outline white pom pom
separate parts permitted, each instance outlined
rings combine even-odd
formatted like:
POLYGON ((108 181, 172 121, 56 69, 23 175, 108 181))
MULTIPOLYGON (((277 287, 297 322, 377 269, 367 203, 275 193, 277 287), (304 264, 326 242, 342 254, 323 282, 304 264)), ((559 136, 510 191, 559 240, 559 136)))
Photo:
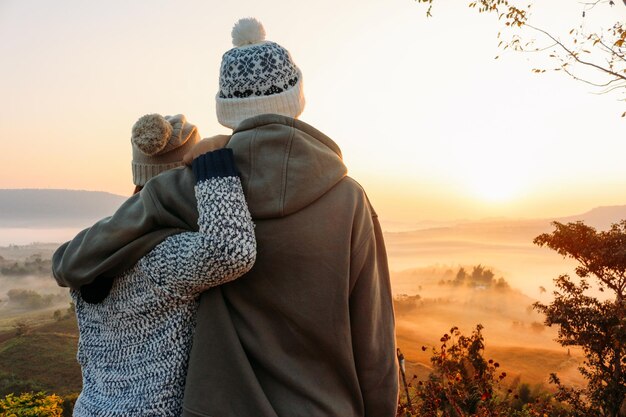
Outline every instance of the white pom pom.
POLYGON ((266 33, 262 24, 254 18, 242 18, 234 26, 232 30, 232 40, 235 47, 260 43, 264 41, 266 33))
POLYGON ((131 141, 136 147, 144 153, 151 156, 156 154, 166 147, 173 130, 171 124, 162 116, 158 114, 148 114, 143 116, 133 125, 131 141))

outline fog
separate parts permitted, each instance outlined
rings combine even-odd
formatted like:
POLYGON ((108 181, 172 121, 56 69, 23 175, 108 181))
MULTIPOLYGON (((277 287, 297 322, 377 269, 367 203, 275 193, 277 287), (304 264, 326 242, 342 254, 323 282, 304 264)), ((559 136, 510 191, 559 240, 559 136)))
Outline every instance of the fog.
MULTIPOLYGON (((554 229, 549 220, 488 220, 479 222, 467 222, 419 230, 384 233, 389 260, 393 293, 396 298, 396 329, 398 345, 407 358, 409 371, 425 379, 430 369, 432 348, 440 345, 440 337, 455 325, 465 334, 470 334, 478 324, 482 324, 487 356, 499 361, 510 376, 509 381, 520 381, 547 386, 550 372, 557 372, 564 383, 581 386, 585 382, 576 368, 582 363, 582 353, 575 348, 565 349, 556 342, 557 329, 543 326, 544 317, 531 307, 534 302, 549 303, 553 297, 553 280, 561 274, 574 275, 575 262, 564 258, 549 249, 536 246, 531 241, 540 234, 550 232, 554 229), (494 274, 492 284, 501 279, 508 284, 499 286, 470 283, 453 283, 461 266, 469 274, 478 265, 494 274)), ((596 227, 609 224, 612 219, 597 217, 596 227)), ((607 297, 598 292, 594 290, 594 296, 607 297)), ((586 220, 580 217, 570 220, 586 220)))
POLYGON ((75 236, 83 228, 79 227, 43 228, 31 228, 27 227, 15 228, 0 228, 0 246, 19 245, 26 245, 38 242, 64 242, 69 240, 75 236))
POLYGON ((68 308, 70 300, 68 289, 58 287, 51 274, 51 255, 58 244, 31 244, 22 246, 13 245, 6 247, 0 247, 0 331, 11 330, 16 320, 37 321, 52 315, 53 310, 68 308))
MULTIPOLYGON (((457 268, 461 265, 487 265, 509 282, 511 286, 522 291, 526 295, 537 298, 542 297, 541 287, 545 288, 551 293, 553 279, 564 273, 573 274, 575 263, 546 248, 540 248, 532 243, 533 239, 541 233, 550 232, 553 228, 548 220, 532 221, 498 221, 467 223, 453 226, 406 232, 385 233, 390 269, 396 273, 407 269, 437 266, 444 268, 457 268)), ((393 281, 394 293, 408 293, 415 292, 415 282, 406 276, 397 274, 393 281)))
MULTIPOLYGON (((409 371, 424 379, 430 368, 430 359, 433 347, 439 347, 441 336, 455 326, 468 336, 480 324, 485 327, 482 331, 485 341, 485 355, 500 362, 503 370, 511 376, 510 381, 520 381, 546 385, 550 372, 558 372, 564 382, 581 386, 584 382, 577 369, 583 359, 579 350, 563 348, 555 341, 558 329, 545 327, 543 316, 531 307, 537 300, 508 285, 506 279, 495 273, 491 285, 478 284, 467 280, 463 283, 455 281, 460 268, 431 267, 414 269, 392 273, 395 293, 396 329, 398 344, 409 362, 409 371)), ((477 265, 463 267, 469 276, 477 265)), ((540 301, 545 302, 551 297, 545 292, 540 301)), ((485 270, 493 272, 489 267, 479 266, 485 270)))
MULTIPOLYGON (((552 299, 553 279, 564 273, 573 274, 575 263, 547 249, 535 246, 532 241, 537 235, 553 230, 549 220, 488 220, 444 225, 422 224, 425 228, 416 230, 384 232, 391 273, 392 289, 395 298, 397 342, 407 358, 409 371, 425 377, 429 369, 432 348, 439 345, 439 338, 457 325, 464 334, 469 334, 479 322, 484 328, 486 354, 501 362, 503 369, 513 377, 518 376, 525 382, 547 384, 548 373, 557 371, 565 383, 583 384, 577 369, 582 359, 581 353, 574 349, 567 350, 556 343, 557 329, 543 326, 544 318, 531 307, 534 302, 548 303, 552 299), (477 280, 470 277, 478 265, 484 274, 477 280), (469 278, 460 281, 456 278, 463 267, 469 278)), ((67 289, 58 288, 50 273, 50 258, 58 243, 20 245, 14 243, 38 241, 63 241, 72 237, 80 228, 67 227, 54 229, 8 229, 11 233, 0 234, 0 244, 13 243, 7 247, 0 247, 3 266, 14 271, 0 273, 0 320, 0 327, 21 314, 50 313, 57 308, 65 308, 69 301, 67 289), (24 305, 24 299, 41 306, 41 299, 50 300, 50 305, 36 309, 24 305), (40 269, 37 273, 20 271, 21 265, 40 269), (37 294, 13 292, 13 301, 9 300, 10 290, 23 291, 34 290, 37 294)))

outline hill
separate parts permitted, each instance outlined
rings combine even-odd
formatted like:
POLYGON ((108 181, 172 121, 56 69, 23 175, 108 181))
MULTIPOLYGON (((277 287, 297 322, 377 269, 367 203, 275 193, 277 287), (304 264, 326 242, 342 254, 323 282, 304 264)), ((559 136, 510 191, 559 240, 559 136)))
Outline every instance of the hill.
POLYGON ((50 189, 0 189, 0 228, 41 227, 49 228, 56 227, 83 227, 113 213, 128 197, 103 192, 50 189))
MULTIPOLYGON (((553 230, 552 221, 569 222, 580 220, 599 229, 606 229, 613 223, 626 219, 626 206, 599 207, 582 214, 566 217, 550 219, 487 219, 479 221, 465 221, 443 227, 433 227, 409 231, 384 233, 390 268, 394 272, 418 267, 422 268, 435 265, 451 267, 480 263, 495 268, 499 274, 505 275, 511 284, 533 297, 538 296, 537 290, 542 286, 549 289, 552 278, 572 270, 573 262, 546 248, 540 248, 532 243, 533 239, 540 234, 553 230)), ((411 293, 416 291, 400 287, 397 280, 392 284, 396 293, 411 293)))
POLYGON ((511 244, 516 243, 529 244, 535 236, 552 229, 551 224, 555 220, 563 223, 581 221, 597 229, 602 230, 609 228, 612 223, 616 223, 626 218, 626 205, 598 207, 581 214, 558 218, 532 219, 487 219, 475 221, 465 221, 441 227, 432 227, 400 232, 390 232, 385 234, 399 241, 415 241, 426 240, 438 242, 446 242, 451 240, 499 243, 505 242, 511 244))
POLYGON ((615 206, 603 206, 595 208, 583 214, 556 219, 561 222, 566 222, 583 221, 587 224, 600 230, 604 230, 609 228, 611 224, 619 222, 621 220, 626 219, 626 205, 619 205, 615 206))

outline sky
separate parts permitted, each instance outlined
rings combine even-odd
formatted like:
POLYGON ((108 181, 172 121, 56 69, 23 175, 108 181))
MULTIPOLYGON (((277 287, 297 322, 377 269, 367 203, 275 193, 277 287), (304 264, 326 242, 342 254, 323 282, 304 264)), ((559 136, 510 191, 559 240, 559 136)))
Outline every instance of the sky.
MULTIPOLYGON (((426 7, 412 0, 323 0, 299 2, 273 0, 228 2, 151 0, 92 2, 78 1, 0 0, 0 92, 0 188, 55 188, 93 190, 128 195, 132 192, 130 132, 134 122, 146 113, 185 114, 204 137, 230 132, 216 122, 215 101, 221 55, 231 47, 230 28, 240 17, 256 17, 264 24, 269 39, 287 48, 302 71, 307 107, 300 118, 333 138, 340 145, 350 175, 363 185, 386 225, 494 217, 526 218, 563 216, 581 213, 597 206, 626 204, 626 172, 625 103, 610 95, 596 95, 590 87, 554 72, 534 74, 531 69, 549 65, 541 55, 499 51, 496 37, 502 23, 467 8, 467 2, 436 1, 432 18, 425 17, 426 7)), ((536 6, 532 20, 565 38, 568 31, 579 24, 607 26, 626 17, 626 6, 597 7, 581 19, 581 4, 572 0, 553 0, 536 6)))

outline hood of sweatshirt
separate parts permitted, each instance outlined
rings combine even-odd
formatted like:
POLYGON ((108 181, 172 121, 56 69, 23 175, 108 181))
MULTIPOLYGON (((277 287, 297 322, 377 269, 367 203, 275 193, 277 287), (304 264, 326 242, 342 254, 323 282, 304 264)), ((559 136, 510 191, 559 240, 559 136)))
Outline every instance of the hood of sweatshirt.
POLYGON ((298 211, 307 206, 323 195, 347 175, 347 170, 343 162, 340 149, 330 138, 311 126, 301 121, 280 115, 267 114, 248 119, 241 123, 234 132, 227 146, 233 149, 237 165, 240 172, 245 195, 253 218, 261 219, 283 217, 298 211))

